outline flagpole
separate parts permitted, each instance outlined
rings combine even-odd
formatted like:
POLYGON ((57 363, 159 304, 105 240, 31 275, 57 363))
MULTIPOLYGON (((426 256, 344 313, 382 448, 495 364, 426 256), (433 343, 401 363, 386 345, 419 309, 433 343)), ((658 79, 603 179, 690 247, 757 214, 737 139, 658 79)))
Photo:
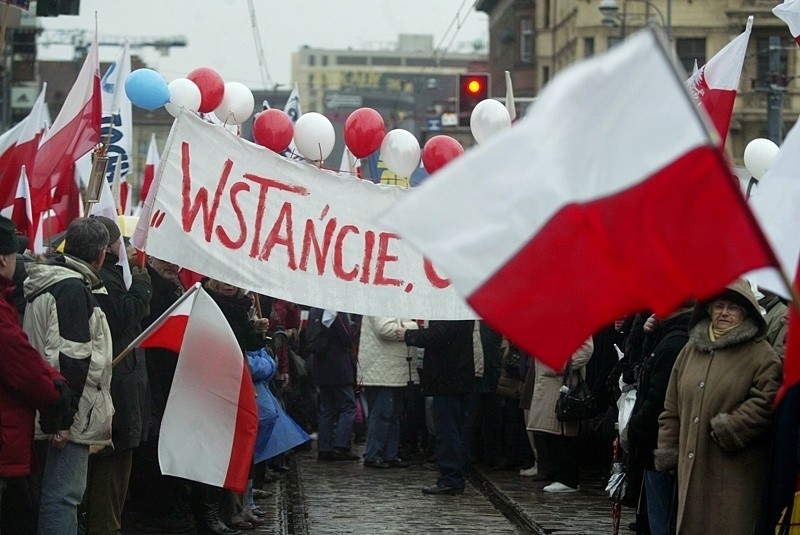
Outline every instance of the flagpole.
POLYGON ((112 360, 112 368, 115 367, 129 354, 147 337, 156 329, 161 326, 173 311, 191 295, 197 291, 200 287, 200 283, 198 282, 185 292, 154 322, 149 326, 135 339, 117 356, 112 360))

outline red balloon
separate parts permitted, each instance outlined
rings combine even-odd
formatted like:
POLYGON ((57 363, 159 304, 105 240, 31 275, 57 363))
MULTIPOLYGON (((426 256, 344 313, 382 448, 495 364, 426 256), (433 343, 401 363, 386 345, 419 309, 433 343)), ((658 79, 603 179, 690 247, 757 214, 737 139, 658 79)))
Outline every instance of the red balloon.
POLYGON ((197 111, 204 113, 209 113, 218 107, 222 100, 224 95, 224 82, 221 76, 217 72, 210 68, 206 67, 201 67, 190 72, 186 77, 197 85, 201 93, 201 103, 197 111))
POLYGON ((464 152, 462 145, 452 137, 444 135, 437 135, 427 141, 423 147, 422 156, 423 165, 428 172, 432 174, 460 155, 464 152))
POLYGON ((284 151, 291 143, 294 133, 293 124, 287 114, 281 110, 272 108, 258 113, 255 117, 252 128, 252 134, 255 142, 277 153, 284 151))
POLYGON ((364 158, 370 155, 380 148, 382 142, 385 135, 385 126, 384 121, 379 113, 373 109, 369 108, 360 108, 351 113, 347 119, 344 126, 344 138, 347 146, 356 158, 364 158))

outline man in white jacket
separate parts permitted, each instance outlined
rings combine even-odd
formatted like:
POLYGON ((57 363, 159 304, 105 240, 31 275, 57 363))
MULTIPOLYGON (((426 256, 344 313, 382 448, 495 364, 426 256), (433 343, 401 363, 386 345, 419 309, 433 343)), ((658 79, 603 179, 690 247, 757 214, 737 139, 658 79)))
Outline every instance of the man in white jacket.
POLYGON ((77 403, 76 412, 70 429, 49 436, 42 433, 37 423, 36 439, 50 439, 43 471, 38 531, 42 535, 77 532, 77 507, 81 503, 86 486, 89 451, 92 446, 100 448, 111 445, 111 424, 114 411, 110 393, 112 350, 111 334, 105 317, 93 294, 106 291, 97 273, 104 259, 109 237, 106 227, 94 218, 79 218, 71 223, 66 233, 64 254, 55 257, 46 264, 28 263, 26 267, 29 276, 24 285, 26 298, 29 302, 24 317, 24 328, 33 347, 65 377, 77 403))
POLYGON ((364 385, 369 417, 364 460, 364 466, 370 468, 409 467, 407 463, 398 458, 400 431, 400 418, 403 408, 403 389, 408 383, 410 370, 416 370, 416 351, 407 347, 397 331, 401 329, 416 329, 417 325, 413 320, 382 317, 363 317, 359 350, 359 360, 360 383, 364 385))

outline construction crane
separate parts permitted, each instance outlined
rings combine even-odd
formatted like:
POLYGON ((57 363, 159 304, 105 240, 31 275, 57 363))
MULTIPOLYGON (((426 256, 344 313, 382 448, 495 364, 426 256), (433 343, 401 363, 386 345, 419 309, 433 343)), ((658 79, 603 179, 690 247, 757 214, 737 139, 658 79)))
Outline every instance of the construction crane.
MULTIPOLYGON (((187 39, 181 35, 162 37, 135 37, 120 35, 99 35, 98 40, 98 46, 122 46, 127 42, 131 49, 153 47, 163 56, 168 55, 171 47, 187 47, 187 39)), ((38 44, 45 47, 52 45, 68 45, 74 48, 74 59, 79 60, 85 57, 93 39, 92 32, 87 30, 63 29, 49 29, 41 32, 38 39, 38 44)))

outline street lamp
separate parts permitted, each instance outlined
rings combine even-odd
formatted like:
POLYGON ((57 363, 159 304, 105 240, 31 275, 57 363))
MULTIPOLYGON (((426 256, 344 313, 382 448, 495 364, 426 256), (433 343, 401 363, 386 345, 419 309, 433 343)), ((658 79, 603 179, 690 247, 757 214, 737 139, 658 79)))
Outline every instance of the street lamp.
POLYGON ((598 8, 603 17, 602 21, 603 25, 610 27, 621 25, 621 33, 620 37, 624 39, 626 35, 627 1, 633 1, 642 2, 655 11, 659 16, 666 35, 668 40, 671 41, 672 37, 671 17, 672 13, 672 0, 666 0, 666 18, 658 7, 650 0, 623 0, 623 13, 619 13, 620 9, 617 0, 600 0, 598 8))

